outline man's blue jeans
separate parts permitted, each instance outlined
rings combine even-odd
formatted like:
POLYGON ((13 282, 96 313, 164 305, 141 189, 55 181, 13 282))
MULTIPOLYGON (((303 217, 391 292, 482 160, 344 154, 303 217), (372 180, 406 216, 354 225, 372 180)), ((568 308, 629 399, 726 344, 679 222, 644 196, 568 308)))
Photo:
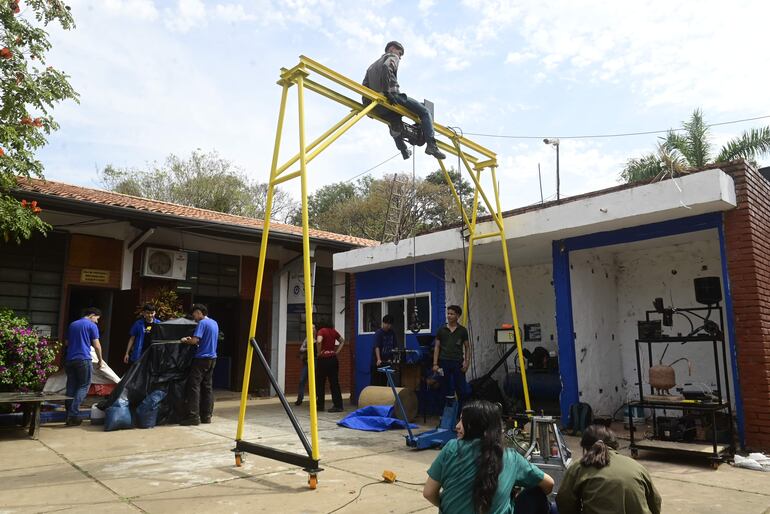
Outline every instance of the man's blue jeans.
POLYGON ((304 393, 308 380, 308 365, 309 364, 305 363, 302 369, 300 377, 298 393, 297 397, 298 401, 304 400, 304 393))
POLYGON ((396 103, 406 108, 415 114, 420 118, 421 128, 426 141, 431 141, 435 139, 435 134, 433 126, 433 121, 430 113, 426 107, 421 103, 403 93, 395 94, 396 103))
POLYGON ((444 375, 443 386, 443 393, 445 397, 452 397, 456 394, 459 401, 462 403, 469 393, 469 387, 466 381, 465 375, 462 371, 462 361, 439 359, 439 365, 443 370, 444 375))
POLYGON ((64 401, 68 417, 78 417, 80 406, 87 394, 91 382, 92 372, 92 361, 89 359, 85 360, 74 360, 65 362, 65 371, 67 376, 66 391, 66 395, 73 397, 73 399, 64 401))

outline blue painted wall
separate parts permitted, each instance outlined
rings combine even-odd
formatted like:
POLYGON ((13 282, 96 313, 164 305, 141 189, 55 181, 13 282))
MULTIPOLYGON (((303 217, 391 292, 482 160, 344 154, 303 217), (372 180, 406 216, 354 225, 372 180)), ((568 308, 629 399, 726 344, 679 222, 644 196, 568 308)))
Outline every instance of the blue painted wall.
MULTIPOLYGON (((374 334, 359 334, 359 301, 392 296, 407 296, 415 293, 431 292, 431 332, 435 333, 438 327, 445 323, 445 277, 443 259, 409 265, 375 270, 356 274, 355 279, 355 356, 355 389, 354 396, 356 401, 362 389, 371 383, 371 369, 374 339, 374 334)), ((419 347, 417 336, 407 331, 404 338, 407 348, 415 349, 419 347)))

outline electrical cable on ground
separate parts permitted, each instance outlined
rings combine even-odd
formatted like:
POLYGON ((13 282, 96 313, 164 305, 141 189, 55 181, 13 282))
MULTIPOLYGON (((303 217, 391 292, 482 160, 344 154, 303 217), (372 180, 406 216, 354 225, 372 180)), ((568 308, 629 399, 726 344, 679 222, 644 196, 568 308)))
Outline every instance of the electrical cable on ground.
MULTIPOLYGON (((625 137, 645 135, 662 134, 673 132, 680 132, 686 130, 683 128, 671 128, 673 129, 619 133, 582 135, 560 136, 530 136, 510 135, 496 134, 476 133, 470 132, 466 135, 510 139, 541 139, 555 137, 561 139, 591 139, 608 138, 625 137)), ((720 126, 770 118, 770 115, 760 116, 736 120, 714 123, 706 125, 708 127, 720 126)))
POLYGON ((358 500, 361 496, 363 489, 369 486, 377 484, 387 484, 395 482, 408 485, 417 486, 419 487, 424 485, 424 483, 416 483, 408 482, 401 480, 393 478, 392 480, 387 479, 383 473, 384 479, 367 483, 361 486, 356 496, 344 504, 327 513, 328 514, 332 514, 341 510, 358 500))

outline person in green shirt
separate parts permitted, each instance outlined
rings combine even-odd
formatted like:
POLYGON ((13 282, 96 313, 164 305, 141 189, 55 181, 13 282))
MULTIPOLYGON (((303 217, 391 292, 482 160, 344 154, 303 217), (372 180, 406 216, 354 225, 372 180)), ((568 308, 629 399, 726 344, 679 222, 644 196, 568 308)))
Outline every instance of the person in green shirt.
POLYGON ((437 331, 434 343, 433 372, 443 371, 444 379, 441 384, 444 396, 448 398, 457 395, 458 400, 462 401, 468 394, 469 387, 465 378, 465 374, 470 364, 471 358, 471 348, 467 329, 457 322, 462 312, 462 308, 456 305, 449 305, 446 312, 447 323, 437 331))
POLYGON ((502 437, 503 431, 502 420, 499 407, 485 400, 476 400, 468 403, 463 407, 459 421, 456 426, 457 438, 446 443, 428 470, 428 477, 423 490, 423 496, 440 510, 441 514, 505 514, 514 512, 511 498, 513 487, 533 488, 538 487, 545 496, 553 490, 554 480, 511 448, 504 448, 502 437))
POLYGON ((618 445, 614 435, 607 427, 600 425, 591 425, 585 431, 581 441, 584 454, 580 461, 572 464, 566 471, 559 488, 556 500, 559 514, 660 514, 662 502, 647 470, 634 460, 617 452, 618 445))

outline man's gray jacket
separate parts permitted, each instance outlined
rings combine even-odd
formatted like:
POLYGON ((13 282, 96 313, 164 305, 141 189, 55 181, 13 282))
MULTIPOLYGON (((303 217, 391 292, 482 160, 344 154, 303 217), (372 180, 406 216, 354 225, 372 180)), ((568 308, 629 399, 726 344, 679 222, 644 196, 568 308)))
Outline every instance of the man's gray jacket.
POLYGON ((365 77, 363 81, 363 85, 371 89, 380 93, 384 93, 388 92, 396 94, 400 93, 397 78, 398 67, 400 60, 399 55, 392 53, 385 53, 368 67, 365 77))

